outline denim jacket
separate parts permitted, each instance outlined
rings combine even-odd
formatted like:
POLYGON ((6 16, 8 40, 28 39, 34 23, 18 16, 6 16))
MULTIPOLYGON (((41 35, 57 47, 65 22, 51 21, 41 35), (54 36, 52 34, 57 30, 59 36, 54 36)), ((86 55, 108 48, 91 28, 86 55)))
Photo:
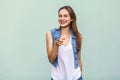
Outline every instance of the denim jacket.
MULTIPOLYGON (((72 42, 71 42, 73 50, 74 60, 74 66, 76 69, 79 65, 78 60, 78 54, 76 44, 76 37, 74 35, 72 30, 70 30, 70 33, 72 38, 72 42)), ((60 37, 61 33, 60 29, 54 29, 50 30, 52 35, 53 45, 54 43, 56 40, 56 39, 60 37)), ((51 62, 54 67, 56 67, 58 64, 59 66, 57 56, 56 59, 55 58, 54 62, 51 62)))

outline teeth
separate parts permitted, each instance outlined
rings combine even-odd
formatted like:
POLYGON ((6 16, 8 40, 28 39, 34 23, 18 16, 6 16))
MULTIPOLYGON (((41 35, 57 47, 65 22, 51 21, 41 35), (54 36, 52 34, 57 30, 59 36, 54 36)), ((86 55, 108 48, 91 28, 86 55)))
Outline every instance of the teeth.
POLYGON ((61 22, 63 24, 66 22, 61 22))

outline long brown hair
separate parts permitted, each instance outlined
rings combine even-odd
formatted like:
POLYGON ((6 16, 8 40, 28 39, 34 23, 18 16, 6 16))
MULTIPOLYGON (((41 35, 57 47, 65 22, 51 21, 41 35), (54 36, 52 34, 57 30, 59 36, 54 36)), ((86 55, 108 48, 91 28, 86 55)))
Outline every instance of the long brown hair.
POLYGON ((73 10, 70 6, 65 6, 61 7, 58 11, 58 13, 59 13, 61 9, 66 9, 69 13, 72 20, 73 18, 73 20, 70 24, 70 28, 72 29, 74 36, 75 34, 76 40, 77 51, 81 51, 81 46, 82 40, 82 36, 78 30, 77 28, 76 21, 76 16, 73 10))

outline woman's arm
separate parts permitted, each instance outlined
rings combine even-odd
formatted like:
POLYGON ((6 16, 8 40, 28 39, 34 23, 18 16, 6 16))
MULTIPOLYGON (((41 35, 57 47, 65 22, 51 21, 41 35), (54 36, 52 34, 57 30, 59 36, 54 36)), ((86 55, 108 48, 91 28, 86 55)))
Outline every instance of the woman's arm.
POLYGON ((49 31, 47 32, 46 33, 46 46, 48 58, 50 62, 54 62, 55 58, 56 60, 57 54, 58 46, 55 42, 54 46, 53 43, 52 36, 50 31, 49 31))
POLYGON ((56 40, 57 41, 53 44, 52 36, 50 31, 49 30, 46 34, 46 45, 48 58, 50 62, 54 62, 55 58, 56 59, 58 51, 58 47, 63 44, 63 42, 64 38, 62 36, 56 40))

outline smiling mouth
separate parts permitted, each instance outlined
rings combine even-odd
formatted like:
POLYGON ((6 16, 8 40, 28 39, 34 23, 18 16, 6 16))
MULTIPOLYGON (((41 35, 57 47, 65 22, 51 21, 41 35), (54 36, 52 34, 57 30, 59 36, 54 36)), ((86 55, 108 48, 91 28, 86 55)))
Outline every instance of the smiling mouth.
POLYGON ((59 23, 64 24, 68 21, 62 21, 59 23))
POLYGON ((63 22, 60 24, 65 24, 67 22, 63 22))

